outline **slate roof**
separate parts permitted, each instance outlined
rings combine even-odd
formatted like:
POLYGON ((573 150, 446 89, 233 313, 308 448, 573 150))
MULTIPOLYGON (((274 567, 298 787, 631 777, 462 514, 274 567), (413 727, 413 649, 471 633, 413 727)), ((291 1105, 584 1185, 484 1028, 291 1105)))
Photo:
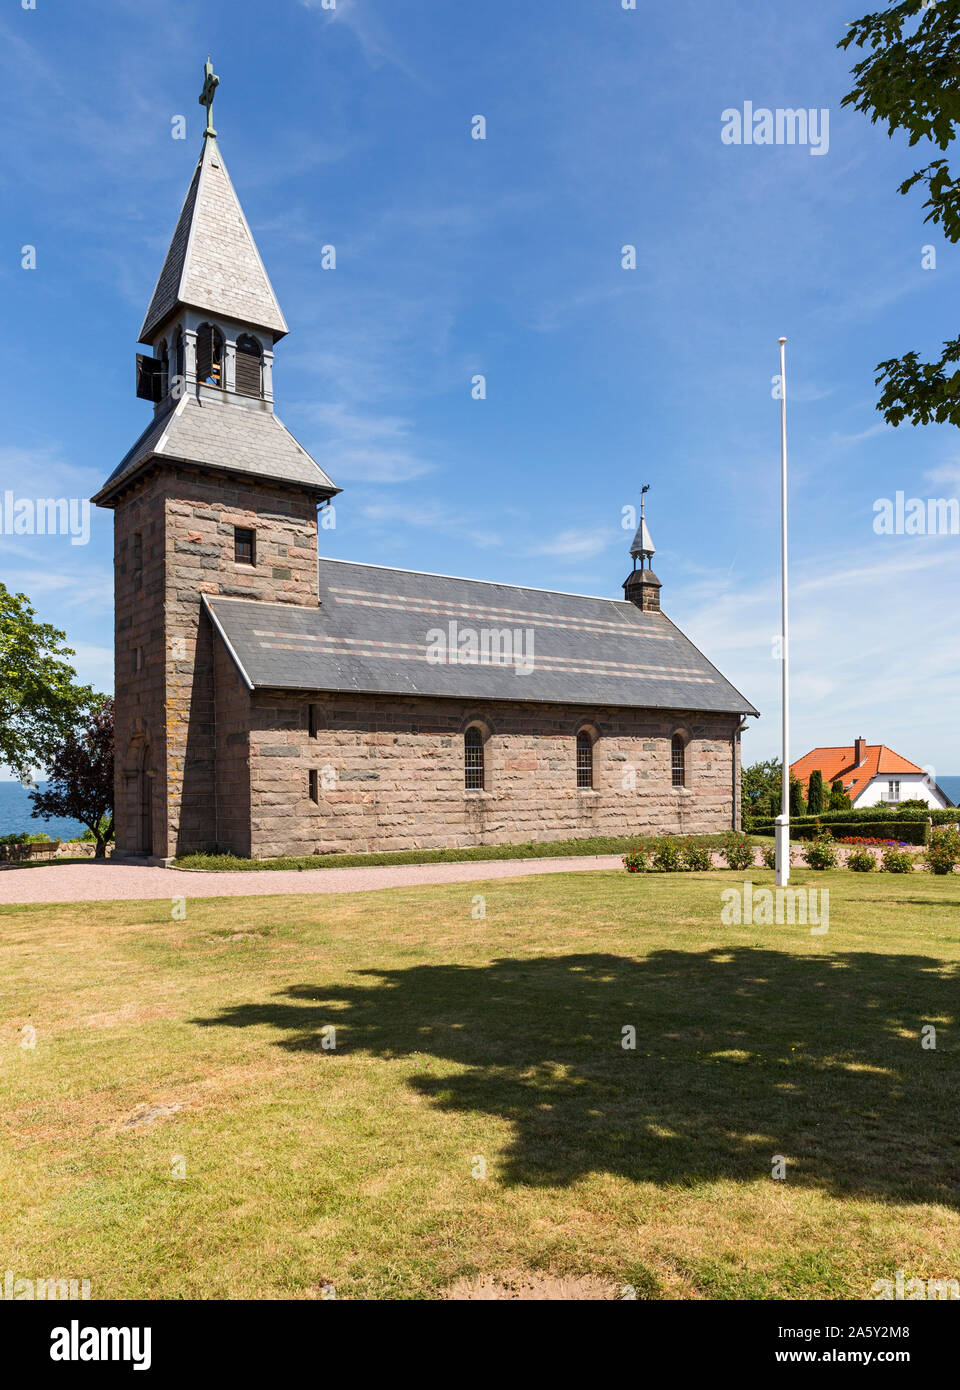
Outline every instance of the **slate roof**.
POLYGON ((271 331, 277 339, 289 331, 214 137, 206 138, 138 339, 149 343, 158 327, 182 305, 271 331))
POLYGON ((207 396, 200 399, 188 394, 182 397, 175 408, 160 415, 153 420, 92 500, 98 504, 106 503, 120 482, 125 482, 155 458, 199 464, 216 469, 315 488, 329 496, 340 491, 273 412, 207 396))
POLYGON ((511 700, 754 714, 758 713, 662 613, 642 613, 633 603, 353 563, 320 559, 320 606, 316 608, 205 596, 204 601, 250 688, 429 695, 488 700, 511 700), (489 633, 510 632, 511 649, 491 645, 489 633), (468 632, 477 634, 476 660, 472 660, 468 632), (460 653, 461 661, 442 659, 460 653))

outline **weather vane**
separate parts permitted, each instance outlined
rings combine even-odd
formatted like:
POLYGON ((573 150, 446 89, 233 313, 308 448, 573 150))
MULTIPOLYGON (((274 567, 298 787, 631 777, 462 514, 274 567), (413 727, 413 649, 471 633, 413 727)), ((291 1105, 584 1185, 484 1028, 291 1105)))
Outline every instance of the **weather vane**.
POLYGON ((206 108, 207 116, 207 124, 205 132, 205 137, 211 136, 215 138, 217 133, 212 124, 212 107, 216 89, 220 81, 219 77, 214 74, 212 63, 209 54, 204 69, 205 75, 203 89, 198 99, 200 104, 206 108))

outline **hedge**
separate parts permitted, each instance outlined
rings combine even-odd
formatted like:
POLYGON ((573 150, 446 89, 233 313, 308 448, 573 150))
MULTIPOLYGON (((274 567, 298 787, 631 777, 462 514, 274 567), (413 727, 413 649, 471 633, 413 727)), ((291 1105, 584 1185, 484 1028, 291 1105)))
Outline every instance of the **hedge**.
MULTIPOLYGON (((856 810, 825 812, 819 817, 822 823, 844 823, 852 825, 883 823, 889 829, 897 829, 905 823, 931 820, 934 825, 960 823, 960 808, 931 808, 925 811, 911 809, 903 812, 884 811, 881 807, 875 806, 856 810)), ((749 817, 745 817, 745 829, 761 834, 773 833, 776 818, 769 816, 749 817)), ((810 815, 790 817, 791 826, 813 825, 818 818, 810 815)))
MULTIPOLYGON (((859 821, 853 824, 846 820, 841 822, 832 817, 820 817, 820 826, 825 830, 829 830, 835 839, 853 835, 888 840, 901 841, 915 845, 926 845, 929 829, 926 820, 905 820, 897 822, 892 816, 877 822, 859 821)), ((816 824, 804 817, 790 823, 790 840, 809 840, 815 838, 817 831, 816 824)), ((773 824, 767 831, 755 825, 751 833, 761 836, 774 834, 773 824)))

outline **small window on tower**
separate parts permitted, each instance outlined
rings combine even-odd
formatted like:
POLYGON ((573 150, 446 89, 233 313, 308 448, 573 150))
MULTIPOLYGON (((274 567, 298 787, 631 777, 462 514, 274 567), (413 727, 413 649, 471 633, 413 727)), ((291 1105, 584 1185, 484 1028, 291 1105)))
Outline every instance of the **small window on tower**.
POLYGON ((319 803, 319 778, 317 769, 311 769, 309 772, 309 799, 315 803, 319 803))
POLYGON ((255 530, 235 527, 235 560, 237 564, 255 565, 255 530))
POLYGON ((318 730, 317 707, 315 703, 308 703, 308 736, 316 739, 318 730))

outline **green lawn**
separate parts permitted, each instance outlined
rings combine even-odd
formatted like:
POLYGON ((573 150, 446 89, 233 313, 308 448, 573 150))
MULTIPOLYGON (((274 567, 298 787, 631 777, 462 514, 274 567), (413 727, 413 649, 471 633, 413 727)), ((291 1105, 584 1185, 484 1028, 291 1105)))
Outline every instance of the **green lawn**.
POLYGON ((598 872, 349 894, 189 901, 182 922, 165 902, 0 908, 0 1274, 90 1278, 93 1297, 315 1297, 328 1281, 340 1297, 433 1298, 473 1274, 591 1276, 649 1298, 865 1298, 878 1277, 960 1278, 960 1150, 958 1058, 960 887, 955 879, 799 872, 793 882, 831 890, 829 934, 815 937, 803 926, 722 926, 720 892, 739 882, 731 872, 653 876, 598 872), (923 1025, 936 1025, 937 1050, 920 1047, 923 1025), (637 1028, 636 1051, 620 1047, 624 1026, 637 1028), (770 1178, 775 1155, 787 1159, 786 1180, 770 1178), (322 1028, 335 1024, 337 1050, 324 1050, 322 1028))

